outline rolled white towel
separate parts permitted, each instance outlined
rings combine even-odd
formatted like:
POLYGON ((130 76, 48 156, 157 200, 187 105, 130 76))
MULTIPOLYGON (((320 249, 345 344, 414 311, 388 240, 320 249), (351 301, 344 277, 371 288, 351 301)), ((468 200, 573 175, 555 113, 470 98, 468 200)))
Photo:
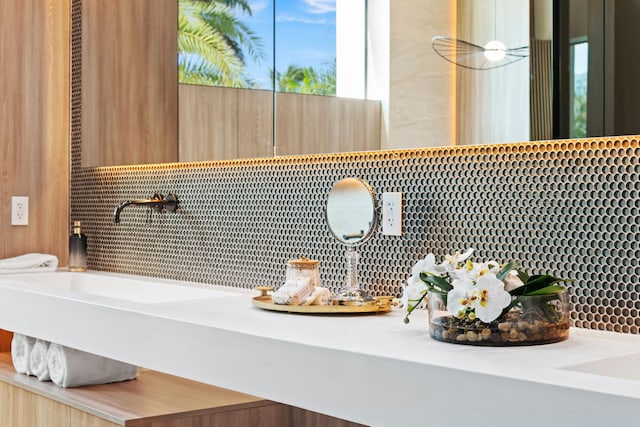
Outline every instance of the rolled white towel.
POLYGON ((327 305, 330 303, 331 295, 330 291, 326 288, 318 286, 317 285, 314 291, 309 297, 307 297, 303 305, 327 305))
POLYGON ((14 333, 11 345, 11 353, 13 365, 16 372, 23 374, 32 375, 32 372, 30 368, 30 355, 37 339, 17 333, 14 333))
POLYGON ((22 273, 55 271, 58 266, 58 259, 55 255, 32 253, 11 258, 7 258, 0 260, 0 274, 22 273))
POLYGON ((289 281, 288 281, 271 295, 272 300, 275 304, 296 305, 302 304, 313 292, 313 286, 310 277, 300 277, 289 281))
POLYGON ((37 339, 32 349, 30 356, 30 369, 33 375, 37 377, 41 381, 50 381, 50 377, 47 362, 47 354, 50 344, 48 341, 37 339))
POLYGON ((122 381, 132 379, 137 376, 137 367, 129 364, 64 346, 52 342, 49 348, 47 355, 47 362, 50 378, 57 385, 61 387, 72 387, 96 384, 101 384, 122 381))

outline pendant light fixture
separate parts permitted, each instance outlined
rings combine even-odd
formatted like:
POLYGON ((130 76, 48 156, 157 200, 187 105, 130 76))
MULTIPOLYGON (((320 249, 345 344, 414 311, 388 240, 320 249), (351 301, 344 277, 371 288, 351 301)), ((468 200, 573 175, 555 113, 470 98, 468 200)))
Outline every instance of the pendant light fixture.
POLYGON ((502 41, 495 39, 497 23, 496 14, 496 4, 494 0, 494 39, 488 42, 484 47, 473 43, 446 36, 435 36, 432 40, 432 46, 436 53, 444 59, 461 67, 476 70, 483 70, 501 67, 516 62, 529 56, 529 50, 528 46, 508 49, 502 41))

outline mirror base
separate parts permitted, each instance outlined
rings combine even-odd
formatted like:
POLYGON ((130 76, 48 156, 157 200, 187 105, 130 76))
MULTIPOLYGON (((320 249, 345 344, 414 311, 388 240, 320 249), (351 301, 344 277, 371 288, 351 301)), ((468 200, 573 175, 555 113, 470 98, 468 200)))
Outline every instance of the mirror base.
POLYGON ((365 291, 360 289, 342 289, 335 298, 337 301, 358 302, 367 302, 372 301, 375 299, 365 291))

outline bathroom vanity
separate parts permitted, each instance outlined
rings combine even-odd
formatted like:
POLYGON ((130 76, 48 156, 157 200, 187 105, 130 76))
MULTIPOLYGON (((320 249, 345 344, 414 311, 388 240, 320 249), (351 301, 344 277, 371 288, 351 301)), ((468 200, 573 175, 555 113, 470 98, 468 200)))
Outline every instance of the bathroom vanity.
POLYGON ((161 287, 166 298, 155 302, 128 299, 123 295, 69 289, 43 281, 0 277, 0 299, 7 302, 0 314, 1 327, 170 374, 245 393, 348 420, 374 426, 423 426, 426 418, 435 425, 452 425, 458 411, 487 415, 474 420, 475 425, 507 426, 516 423, 520 426, 561 425, 572 426, 633 425, 640 400, 640 337, 574 328, 568 341, 551 345, 513 348, 477 348, 438 342, 428 337, 426 314, 416 313, 409 325, 403 324, 401 311, 371 316, 310 316, 264 311, 251 305, 252 291, 209 286, 212 295, 200 294, 208 288, 194 284, 90 272, 82 280, 95 276, 96 282, 131 280, 130 286, 152 283, 161 287), (197 297, 172 300, 168 295, 181 290, 198 289, 197 297))

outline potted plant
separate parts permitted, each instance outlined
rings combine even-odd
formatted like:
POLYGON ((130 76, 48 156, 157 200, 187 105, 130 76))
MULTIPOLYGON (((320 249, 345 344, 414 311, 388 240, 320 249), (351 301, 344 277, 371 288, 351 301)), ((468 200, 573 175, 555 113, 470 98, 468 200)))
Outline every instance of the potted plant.
POLYGON ((405 287, 403 302, 406 309, 405 323, 409 323, 409 315, 426 301, 429 314, 430 335, 436 340, 463 344, 495 346, 528 345, 551 343, 566 340, 569 335, 569 298, 567 290, 562 284, 571 281, 546 274, 528 275, 517 262, 509 262, 501 265, 494 261, 475 263, 470 260, 473 248, 464 253, 448 256, 438 265, 433 254, 428 255, 414 266, 412 274, 405 287))

